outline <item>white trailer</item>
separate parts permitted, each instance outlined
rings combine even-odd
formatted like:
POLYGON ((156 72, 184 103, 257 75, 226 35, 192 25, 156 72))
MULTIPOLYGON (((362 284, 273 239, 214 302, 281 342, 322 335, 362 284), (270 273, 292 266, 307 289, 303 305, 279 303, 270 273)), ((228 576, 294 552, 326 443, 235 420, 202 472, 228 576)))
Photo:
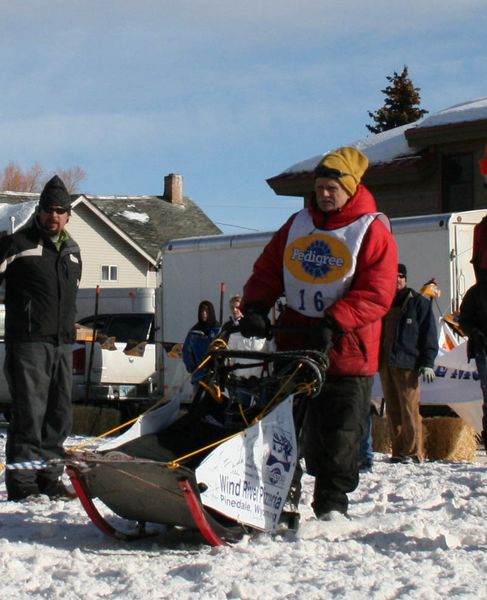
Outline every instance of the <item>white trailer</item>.
POLYGON ((163 283, 158 297, 156 313, 156 361, 158 368, 158 389, 164 389, 167 395, 173 392, 186 380, 182 395, 182 402, 191 402, 192 390, 180 356, 181 346, 189 329, 197 320, 197 311, 199 303, 203 300, 209 300, 214 306, 218 318, 221 311, 225 322, 229 317, 228 299, 233 295, 241 293, 243 286, 251 273, 253 264, 266 244, 271 238, 274 232, 234 235, 216 235, 172 240, 163 247, 160 275, 163 283), (221 288, 224 283, 224 296, 221 288))
POLYGON ((457 310, 465 293, 474 282, 474 272, 470 262, 472 253, 473 228, 487 213, 486 209, 453 213, 392 219, 392 230, 399 247, 399 261, 408 267, 408 285, 418 291, 426 281, 434 277, 443 293, 437 301, 441 314, 457 310))
MULTIPOLYGON (((161 298, 156 303, 156 340, 163 343, 156 344, 159 379, 158 389, 164 388, 170 395, 187 377, 181 358, 177 358, 177 348, 171 352, 167 351, 173 345, 182 344, 189 329, 197 319, 197 308, 200 301, 209 300, 214 304, 217 316, 220 312, 221 294, 221 283, 225 284, 225 295, 223 301, 223 321, 229 317, 228 301, 231 296, 240 292, 251 273, 254 262, 272 236, 273 232, 209 236, 172 240, 162 248, 161 274, 162 278, 161 298)), ((407 265, 409 285, 418 291, 426 281, 435 277, 442 292, 435 309, 443 314, 458 308, 464 294, 474 281, 473 269, 470 263, 472 248, 473 227, 486 213, 485 209, 454 213, 392 219, 392 230, 399 246, 399 261, 407 265)), ((191 388, 186 384, 182 397, 183 401, 191 401, 191 388)))

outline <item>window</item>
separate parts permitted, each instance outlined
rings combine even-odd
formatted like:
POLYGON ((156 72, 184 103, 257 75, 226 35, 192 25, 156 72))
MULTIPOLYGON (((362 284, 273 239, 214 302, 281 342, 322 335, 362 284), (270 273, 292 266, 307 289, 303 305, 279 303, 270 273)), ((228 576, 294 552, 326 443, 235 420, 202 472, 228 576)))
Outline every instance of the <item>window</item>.
POLYGON ((118 279, 118 267, 113 265, 102 265, 101 270, 101 280, 104 281, 117 281, 118 279))
POLYGON ((96 317, 96 323, 94 317, 90 317, 86 318, 80 320, 79 323, 85 327, 92 330, 95 329, 100 332, 104 332, 107 328, 110 318, 108 315, 100 315, 96 317))
MULTIPOLYGON (((131 313, 133 314, 99 315, 96 319, 96 327, 98 334, 105 335, 108 337, 115 337, 117 342, 127 342, 128 340, 147 341, 154 344, 154 315, 147 313, 131 313)), ((94 329, 94 317, 87 317, 79 321, 80 324, 90 329, 94 329)))
POLYGON ((473 157, 471 153, 462 153, 443 156, 442 163, 442 211, 449 212, 464 210, 469 210, 473 208, 473 180, 474 176, 473 163, 473 157))
POLYGON ((153 316, 149 314, 114 315, 107 329, 107 335, 115 337, 117 341, 122 341, 126 342, 130 339, 140 341, 144 341, 151 340, 151 325, 153 320, 153 316))

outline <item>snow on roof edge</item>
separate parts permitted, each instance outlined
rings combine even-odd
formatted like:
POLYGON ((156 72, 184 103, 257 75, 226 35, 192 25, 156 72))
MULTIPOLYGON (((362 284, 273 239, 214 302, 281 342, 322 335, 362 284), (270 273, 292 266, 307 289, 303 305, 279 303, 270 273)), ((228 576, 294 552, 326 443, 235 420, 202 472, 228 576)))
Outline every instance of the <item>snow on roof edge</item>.
MULTIPOLYGON (((455 123, 487 119, 487 97, 454 105, 422 118, 414 123, 409 124, 376 134, 372 134, 347 145, 357 148, 367 156, 370 164, 389 162, 398 157, 411 156, 417 153, 410 148, 406 140, 405 131, 414 128, 426 128, 455 123)), ((301 161, 292 165, 280 173, 280 175, 308 172, 313 170, 324 156, 331 151, 323 153, 301 161)))

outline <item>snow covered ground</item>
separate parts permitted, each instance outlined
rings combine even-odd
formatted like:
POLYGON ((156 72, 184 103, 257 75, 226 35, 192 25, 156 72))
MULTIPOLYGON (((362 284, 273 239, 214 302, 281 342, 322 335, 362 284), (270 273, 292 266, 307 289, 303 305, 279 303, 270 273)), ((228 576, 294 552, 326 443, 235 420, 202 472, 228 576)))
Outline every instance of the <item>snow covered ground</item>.
MULTIPOLYGON (((105 536, 90 523, 78 501, 6 503, 4 482, 0 485, 0 587, 2 600, 17 598, 110 599, 267 599, 403 599, 484 598, 487 567, 487 465, 483 452, 474 464, 435 462, 413 465, 389 464, 385 455, 376 454, 375 470, 363 476, 359 488, 351 495, 350 520, 326 523, 315 520, 310 509, 311 479, 305 478, 301 526, 297 534, 248 536, 233 546, 213 548, 198 544, 191 538, 164 540, 163 536, 130 543, 118 542, 105 536)), ((5 431, 0 429, 0 462, 4 462, 5 431)))

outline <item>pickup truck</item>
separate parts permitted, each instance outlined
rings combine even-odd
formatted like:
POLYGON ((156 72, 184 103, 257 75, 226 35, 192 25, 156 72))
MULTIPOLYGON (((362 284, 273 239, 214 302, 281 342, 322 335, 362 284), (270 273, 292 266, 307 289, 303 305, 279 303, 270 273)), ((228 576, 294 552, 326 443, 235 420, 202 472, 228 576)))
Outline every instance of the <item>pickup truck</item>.
POLYGON ((81 319, 78 324, 78 338, 73 350, 73 402, 104 402, 134 400, 149 400, 154 391, 155 372, 154 315, 150 313, 128 313, 124 314, 100 314, 96 319, 92 316, 81 319), (94 342, 92 332, 96 332, 94 342))
MULTIPOLYGON (((122 314, 99 314, 96 319, 96 328, 94 316, 81 318, 77 326, 77 338, 73 350, 73 402, 106 404, 136 402, 143 407, 144 401, 149 402, 154 391, 155 371, 154 313, 124 313, 122 314), (94 331, 96 337, 93 343, 93 336, 94 331)), ((0 411, 7 416, 11 400, 3 369, 5 346, 3 341, 5 312, 4 305, 0 303, 0 392, 0 411)))

